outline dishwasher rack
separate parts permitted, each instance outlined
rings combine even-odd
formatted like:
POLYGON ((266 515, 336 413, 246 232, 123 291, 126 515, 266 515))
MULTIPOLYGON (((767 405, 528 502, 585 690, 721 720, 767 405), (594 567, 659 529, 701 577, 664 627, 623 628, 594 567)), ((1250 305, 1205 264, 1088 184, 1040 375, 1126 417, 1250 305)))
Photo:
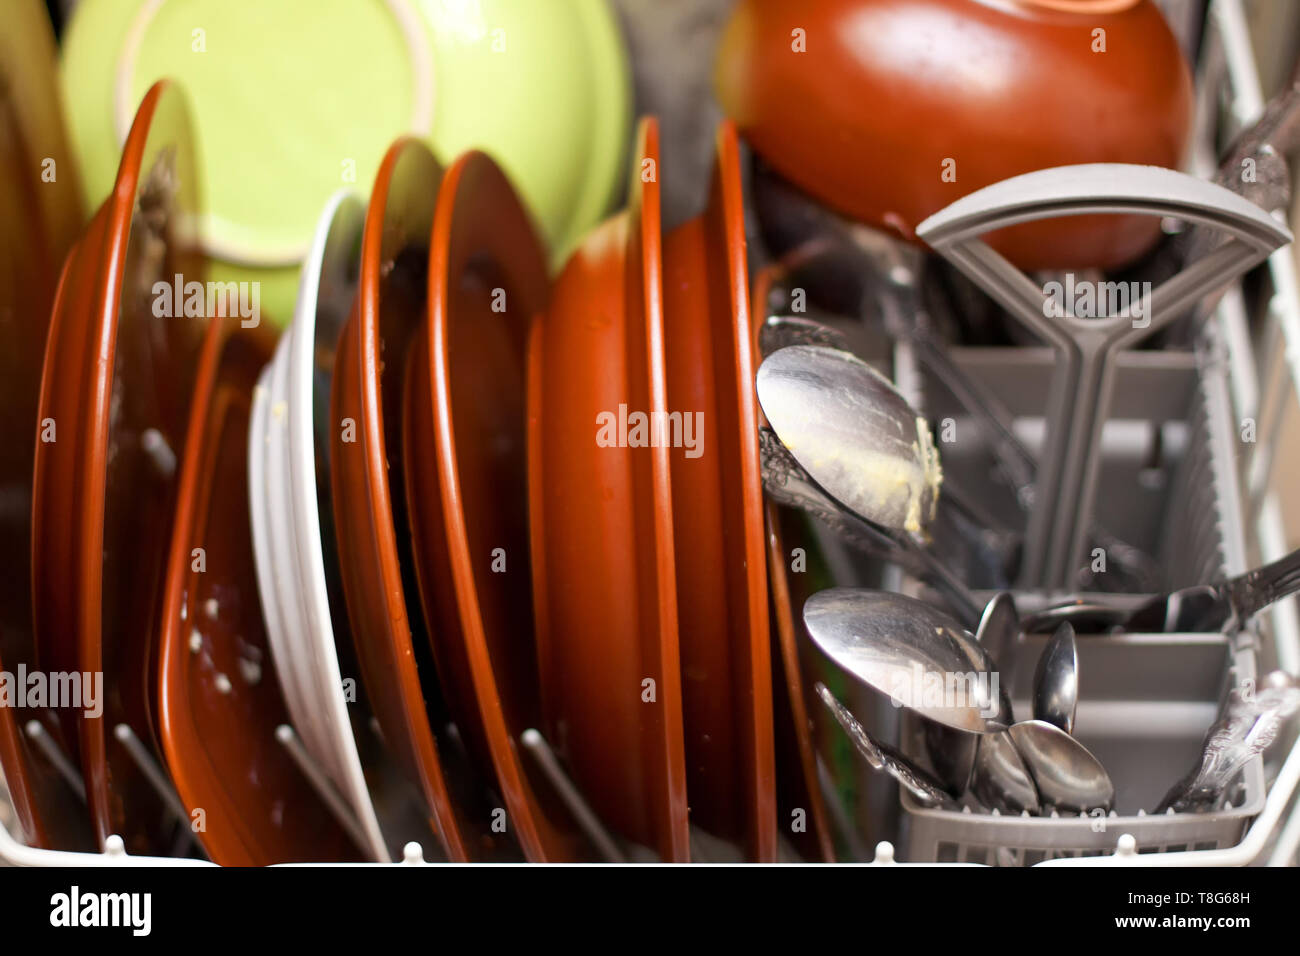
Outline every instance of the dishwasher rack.
MULTIPOLYGON (((911 825, 907 855, 916 862, 898 863, 891 843, 878 843, 873 865, 977 864, 1222 866, 1249 865, 1265 856, 1272 865, 1294 863, 1300 843, 1300 801, 1291 806, 1300 780, 1300 744, 1293 745, 1269 787, 1266 762, 1257 759, 1246 770, 1231 809, 1188 822, 1188 815, 1157 816, 1133 814, 1096 819, 988 817, 904 806, 911 825)), ((1251 302, 1238 285, 1225 294, 1216 312, 1212 349, 1202 353, 1197 389, 1205 419, 1198 427, 1222 430, 1250 418, 1261 441, 1244 449, 1238 442, 1236 459, 1212 456, 1210 485, 1229 514, 1217 513, 1221 536, 1213 543, 1220 568, 1226 573, 1279 557, 1287 550, 1277 493, 1276 446, 1288 405, 1300 395, 1300 287, 1292 248, 1283 248, 1269 258, 1266 269, 1271 291, 1261 315, 1252 315, 1251 302), (1252 324, 1258 327, 1260 342, 1253 340, 1252 324)), ((1214 174, 1216 138, 1225 139, 1262 112, 1264 102, 1242 0, 1211 0, 1198 72, 1199 137, 1191 171, 1204 179, 1214 174)), ((1162 653, 1195 646, 1205 667, 1218 660, 1224 684, 1275 667, 1300 673, 1300 618, 1293 598, 1273 607, 1235 647, 1212 635, 1135 635, 1108 639, 1113 653, 1162 653)), ((20 845, 5 828, 0 811, 0 866, 209 866, 204 860, 128 856, 115 836, 101 854, 41 850, 20 845)), ((360 866, 410 866, 424 863, 421 845, 410 842, 400 863, 360 866)), ((1110 716, 1122 721, 1122 709, 1110 716)))

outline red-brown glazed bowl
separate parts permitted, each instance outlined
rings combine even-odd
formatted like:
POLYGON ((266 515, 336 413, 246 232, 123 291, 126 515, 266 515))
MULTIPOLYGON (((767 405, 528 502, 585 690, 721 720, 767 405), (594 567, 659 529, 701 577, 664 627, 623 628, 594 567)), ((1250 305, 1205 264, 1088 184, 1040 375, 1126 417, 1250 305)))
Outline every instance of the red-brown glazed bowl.
MULTIPOLYGON (((917 224, 970 191, 1031 170, 1081 163, 1112 162, 1178 167, 1188 142, 1192 119, 1192 82, 1179 45, 1153 0, 820 0, 796 4, 778 0, 739 0, 720 43, 714 79, 720 101, 758 153, 785 177, 844 215, 913 240, 917 224)), ((1091 216, 1011 227, 989 237, 990 244, 1023 269, 1119 266, 1140 256, 1158 238, 1159 222, 1141 217, 1091 216)))

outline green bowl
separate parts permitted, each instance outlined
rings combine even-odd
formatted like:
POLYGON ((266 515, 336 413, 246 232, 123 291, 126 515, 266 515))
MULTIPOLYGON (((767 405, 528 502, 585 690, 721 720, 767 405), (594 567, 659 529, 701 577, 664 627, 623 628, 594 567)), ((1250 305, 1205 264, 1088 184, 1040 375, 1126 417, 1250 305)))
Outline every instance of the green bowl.
POLYGON ((601 219, 618 194, 631 118, 630 79, 624 42, 606 0, 312 0, 83 0, 68 26, 63 47, 63 75, 74 144, 84 169, 88 207, 94 209, 112 186, 125 133, 144 93, 159 76, 178 79, 194 104, 207 210, 200 229, 218 281, 260 281, 263 313, 281 324, 292 315, 298 269, 324 202, 343 184, 367 191, 389 144, 402 133, 423 137, 445 161, 472 147, 493 154, 525 197, 557 266, 586 231, 601 219))

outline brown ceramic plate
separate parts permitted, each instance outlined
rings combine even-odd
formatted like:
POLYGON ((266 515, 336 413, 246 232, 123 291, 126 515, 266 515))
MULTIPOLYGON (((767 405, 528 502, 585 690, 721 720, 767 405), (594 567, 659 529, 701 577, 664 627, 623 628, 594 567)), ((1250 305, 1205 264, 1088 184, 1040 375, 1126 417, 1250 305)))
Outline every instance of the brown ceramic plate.
POLYGON ((544 252, 526 213, 504 173, 487 155, 470 151, 448 168, 437 202, 429 261, 429 318, 409 356, 405 444, 407 498, 422 602, 443 689, 452 716, 484 773, 493 778, 506 805, 508 820, 529 861, 566 861, 591 856, 573 823, 543 781, 533 782, 519 754, 518 736, 541 722, 529 565, 526 433, 526 378, 528 331, 531 318, 545 308, 548 284, 544 252))
MULTIPOLYGON (((834 862, 835 853, 817 770, 817 759, 799 655, 799 641, 803 636, 802 615, 794 605, 787 573, 788 552, 782 535, 780 509, 769 501, 764 507, 772 636, 776 645, 775 663, 779 673, 773 687, 777 732, 779 814, 783 821, 793 820, 798 810, 805 810, 806 827, 792 831, 793 841, 804 858, 834 862)), ((754 367, 762 360, 758 343, 772 287, 784 272, 782 265, 774 264, 758 270, 751 299, 760 313, 753 325, 752 355, 754 367)), ((760 423, 766 423, 759 408, 757 414, 760 423)))
POLYGON ((426 147, 414 139, 401 139, 388 150, 376 179, 363 231, 358 300, 341 335, 331 390, 332 430, 330 461, 334 514, 347 612, 363 681, 387 748, 421 794, 430 822, 450 860, 463 861, 500 855, 489 814, 452 797, 448 768, 457 743, 446 734, 438 680, 423 628, 408 527, 408 504, 404 480, 404 373, 417 336, 426 323, 427 273, 433 216, 444 171, 426 147))
POLYGON ((748 860, 768 863, 776 859, 775 781, 770 658, 761 487, 757 448, 757 414, 753 383, 747 261, 739 146, 734 126, 725 122, 718 131, 709 198, 704 214, 673 231, 664 239, 664 302, 668 404, 671 420, 672 503, 688 791, 692 823, 743 848, 748 860))
MULTIPOLYGON (((61 266, 81 227, 83 212, 76 165, 72 159, 59 96, 57 49, 45 6, 37 0, 14 0, 6 5, 0 39, 0 409, 0 542, 0 660, 11 673, 36 669, 31 600, 31 495, 41 368, 50 315, 61 266)), ((31 846, 72 850, 92 846, 84 804, 22 729, 34 719, 57 742, 61 736, 56 719, 46 709, 6 706, 0 717, 9 731, 0 733, 0 767, 7 781, 24 839, 31 846)))
POLYGON ((34 612, 38 659, 42 670, 103 674, 103 713, 87 717, 79 707, 59 711, 66 743, 78 756, 97 838, 119 833, 131 853, 167 853, 172 849, 165 803, 121 739, 133 735, 151 762, 158 764, 152 696, 163 583, 177 488, 176 462, 183 445, 197 357, 207 319, 153 292, 155 283, 202 282, 207 278, 194 235, 197 195, 189 112, 180 91, 163 81, 147 92, 130 131, 114 188, 67 259, 52 317, 38 415, 43 438, 36 443, 32 540, 34 612))
POLYGON ((669 448, 620 441, 619 413, 666 414, 657 123, 645 119, 640 126, 633 170, 630 208, 595 230, 574 253, 555 284, 547 313, 534 323, 529 342, 529 512, 539 670, 547 735, 599 816, 619 834, 655 850, 663 861, 683 862, 690 858, 674 562, 669 448))
POLYGON ((274 348, 271 334, 261 328, 232 330, 233 320, 212 320, 200 360, 185 451, 180 467, 177 505, 166 582, 157 685, 160 737, 176 790, 209 857, 220 865, 264 865, 287 862, 361 860, 361 855, 275 733, 289 718, 274 674, 255 574, 247 482, 248 435, 253 389, 274 348))

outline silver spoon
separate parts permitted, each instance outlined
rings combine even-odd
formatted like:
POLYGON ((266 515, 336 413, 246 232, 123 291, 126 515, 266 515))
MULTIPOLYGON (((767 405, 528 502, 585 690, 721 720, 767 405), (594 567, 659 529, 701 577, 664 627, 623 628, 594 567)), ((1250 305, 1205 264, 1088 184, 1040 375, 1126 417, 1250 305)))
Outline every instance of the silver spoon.
POLYGON ((914 573, 925 573, 911 552, 900 548, 894 538, 850 511, 823 491, 792 456, 770 428, 760 427, 759 440, 761 475, 765 493, 778 504, 798 509, 816 518, 849 544, 862 551, 885 560, 895 561, 914 573))
POLYGON ((882 743, 875 740, 820 681, 814 687, 820 698, 870 766, 888 773, 920 803, 927 807, 949 806, 953 795, 948 793, 942 783, 902 754, 882 743))
POLYGON ((1010 593, 1004 591, 997 594, 985 605, 976 633, 976 639, 993 661, 1000 662, 1005 660, 1007 653, 1017 640, 1021 630, 1020 620, 1013 597, 1010 593))
POLYGON ((762 409, 772 428, 801 466, 831 495, 864 518, 883 527, 919 534, 933 517, 942 479, 937 453, 927 424, 884 377, 851 353, 822 346, 798 345, 778 350, 764 360, 757 374, 757 392, 762 409))
POLYGON ((1230 784, 1244 766, 1273 742, 1283 721, 1300 709, 1300 685, 1295 678, 1281 671, 1275 671, 1263 678, 1253 693, 1248 696, 1239 688, 1233 688, 1222 714, 1208 732, 1198 765, 1164 797, 1156 811, 1161 814, 1172 808, 1176 812, 1212 812, 1217 810, 1230 784))
POLYGON ((970 790, 974 797, 985 806, 1006 813, 1018 814, 1024 811, 1037 815, 1041 808, 1037 788, 1026 764, 1007 730, 998 729, 978 737, 978 752, 970 790))
MULTIPOLYGON (((919 362, 947 387, 986 435, 997 466, 1021 510, 1032 517, 1037 493, 1037 460, 1013 430, 1013 417, 991 392, 953 360, 947 346, 934 329, 921 292, 925 259, 918 251, 871 229, 850 223, 761 166, 755 173, 754 188, 758 217, 769 246, 794 261, 838 301, 837 308, 877 317, 888 335, 911 346, 919 362)), ((1130 591, 1151 591, 1159 571, 1150 557, 1111 535, 1094 522, 1090 530, 1091 539, 1113 560, 1113 578, 1122 575, 1130 591)))
POLYGON ((1082 620, 1112 628, 1141 633, 1227 631, 1240 630, 1260 610, 1300 591, 1300 548, 1273 562, 1217 584, 1187 587, 1154 597, 1130 611, 1090 602, 1069 602, 1047 609, 1025 619, 1026 630, 1038 629, 1048 622, 1071 620, 1076 623, 1082 620))
POLYGON ((756 380, 759 403, 776 436, 817 486, 854 513, 883 530, 901 551, 910 553, 927 568, 927 578, 943 589, 962 615, 973 621, 979 616, 978 608, 964 583, 925 546, 924 529, 934 515, 942 478, 939 459, 927 424, 883 376, 855 356, 831 347, 798 345, 778 350, 762 361, 756 380))
POLYGON ((851 352, 847 337, 838 329, 812 318, 794 315, 770 315, 763 322, 759 335, 759 351, 765 357, 783 348, 798 345, 819 345, 851 352))
POLYGON ((1053 724, 1038 719, 1013 724, 1008 731, 1033 779, 1043 806, 1082 812, 1098 809, 1109 811, 1113 805, 1115 793, 1113 782, 1096 757, 1076 739, 1053 724))
MULTIPOLYGON (((1001 527, 1001 523, 980 502, 949 482, 941 501, 952 510, 951 529, 961 538, 969 556, 998 587, 1007 581, 1008 557, 1020 551, 1021 535, 1001 527)), ((759 338, 760 353, 764 358, 781 349, 797 345, 818 345, 854 354, 846 337, 841 331, 815 319, 803 316, 771 315, 764 321, 759 338)), ((765 486, 769 489, 769 494, 781 503, 803 508, 837 529, 842 522, 828 513, 838 510, 816 499, 823 494, 820 489, 798 502, 788 500, 799 489, 786 487, 788 478, 798 472, 801 480, 794 483, 816 488, 815 484, 783 448, 780 453, 760 443, 765 486)), ((883 557, 896 561, 898 548, 886 546, 883 557)), ((869 553, 880 554, 879 544, 866 548, 869 553)), ((761 434, 760 442, 766 440, 766 434, 761 434)))
POLYGON ((1027 634, 1039 634, 1053 631, 1063 623, 1069 622, 1078 633, 1099 633, 1123 626, 1130 616, 1131 612, 1111 605, 1077 599, 1051 606, 1025 616, 1022 622, 1023 632, 1027 634))
POLYGON ((1073 733, 1078 696, 1078 655, 1074 630, 1069 622, 1064 622, 1056 630, 1039 658, 1034 676, 1032 710, 1034 718, 1053 724, 1069 734, 1073 733))
POLYGON ((943 612, 921 601, 897 593, 853 588, 833 588, 816 593, 804 604, 803 619, 813 641, 836 665, 902 707, 955 730, 978 734, 986 732, 992 723, 1002 722, 1010 707, 993 662, 968 633, 943 612))

